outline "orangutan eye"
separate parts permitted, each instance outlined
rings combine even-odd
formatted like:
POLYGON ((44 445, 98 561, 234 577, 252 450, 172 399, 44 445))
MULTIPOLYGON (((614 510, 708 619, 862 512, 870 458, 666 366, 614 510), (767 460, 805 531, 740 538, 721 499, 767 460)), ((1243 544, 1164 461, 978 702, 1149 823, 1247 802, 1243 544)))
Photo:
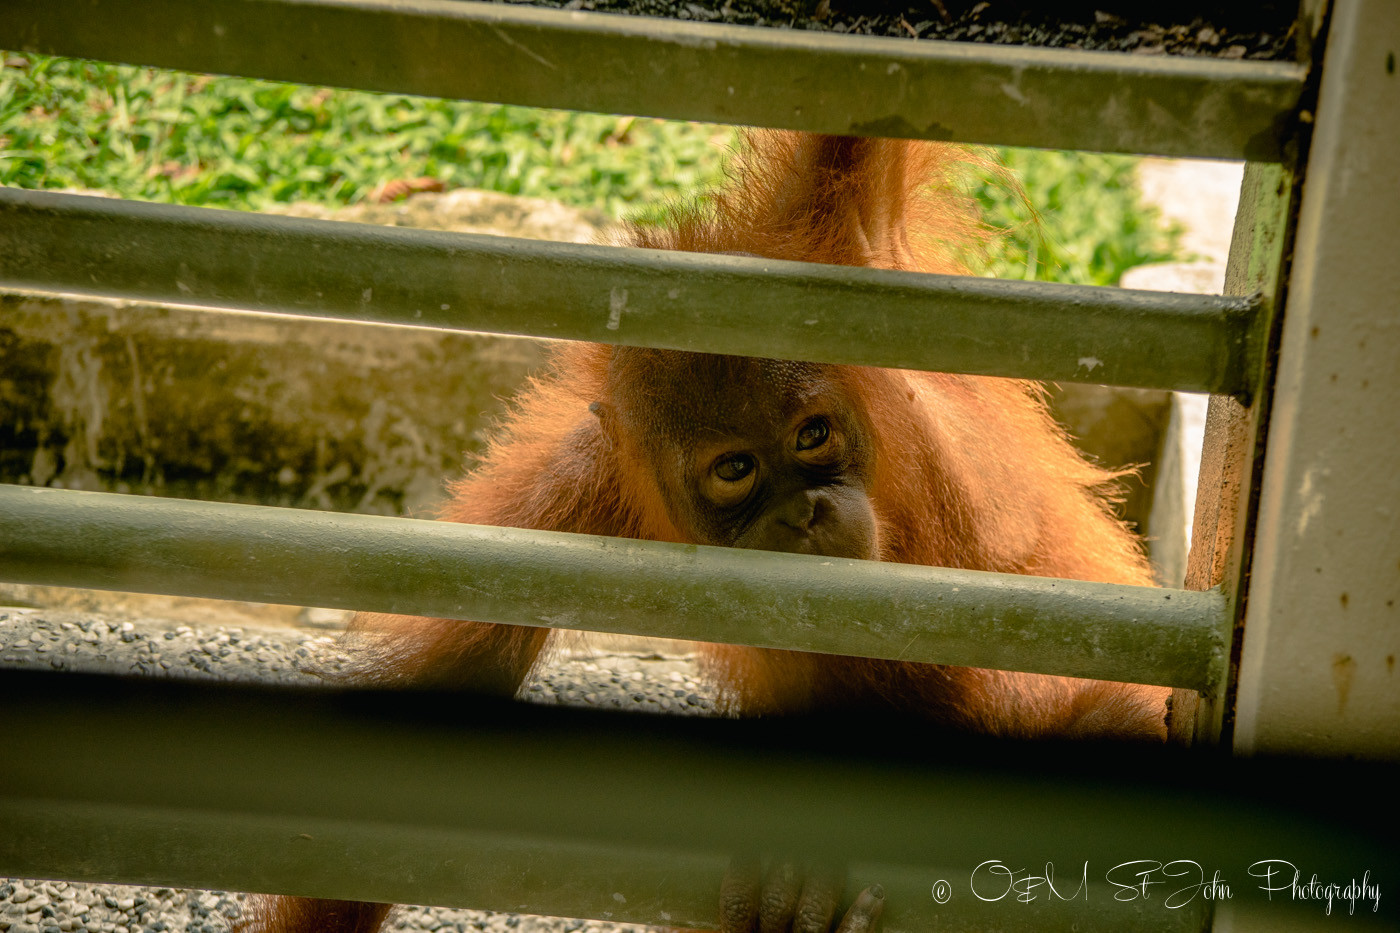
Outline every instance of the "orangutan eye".
POLYGON ((801 451, 812 450, 821 446, 827 441, 830 433, 829 425, 825 418, 817 417, 806 422, 799 431, 796 438, 796 450, 801 451))
POLYGON ((736 454, 719 461, 714 468, 715 475, 726 482, 738 482, 743 480, 751 474, 755 466, 754 458, 747 454, 736 454))

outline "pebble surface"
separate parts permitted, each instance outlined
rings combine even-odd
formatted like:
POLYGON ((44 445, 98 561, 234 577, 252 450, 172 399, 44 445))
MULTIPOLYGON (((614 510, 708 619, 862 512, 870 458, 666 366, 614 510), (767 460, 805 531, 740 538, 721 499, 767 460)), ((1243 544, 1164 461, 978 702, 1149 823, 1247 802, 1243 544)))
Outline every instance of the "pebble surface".
MULTIPOLYGON (((333 637, 322 632, 284 627, 195 627, 162 620, 125 620, 90 613, 53 610, 0 608, 0 677, 8 669, 53 669, 90 673, 141 674, 192 681, 314 685, 322 682, 300 668, 312 658, 334 666, 340 656, 333 637)), ((247 896, 241 893, 41 880, 0 879, 0 933, 226 933, 242 914, 247 896)), ((531 702, 645 710, 683 715, 715 715, 715 696, 689 655, 634 651, 576 651, 565 651, 522 689, 521 697, 531 702)), ((646 929, 608 922, 526 916, 459 909, 406 906, 397 908, 384 928, 389 931, 571 933, 611 933, 646 929)), ((23 725, 5 721, 6 729, 23 725)))
POLYGON ((538 6, 708 22, 889 37, 1121 52, 1144 55, 1287 60, 1295 51, 1294 15, 1298 4, 1262 1, 1250 4, 1208 0, 1179 0, 1171 5, 1079 0, 698 0, 496 0, 538 6))

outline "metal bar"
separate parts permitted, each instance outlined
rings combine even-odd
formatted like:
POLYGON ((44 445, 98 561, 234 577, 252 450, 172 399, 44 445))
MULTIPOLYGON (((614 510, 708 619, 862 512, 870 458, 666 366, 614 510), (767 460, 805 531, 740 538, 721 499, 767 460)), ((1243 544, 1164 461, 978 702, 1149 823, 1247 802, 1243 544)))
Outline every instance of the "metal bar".
MULTIPOLYGON (((1326 883, 1370 876, 1384 886, 1400 871, 1384 812, 1394 812, 1394 770, 1276 761, 1210 762, 1220 780, 1201 786, 1198 759, 1162 748, 1025 746, 930 736, 919 723, 870 717, 746 721, 662 718, 479 701, 461 695, 260 691, 46 673, 14 673, 0 679, 0 710, 38 735, 132 736, 103 743, 101 769, 56 766, 51 755, 12 755, 0 773, 0 873, 258 889, 282 893, 460 905, 713 927, 721 875, 729 852, 799 852, 806 861, 850 865, 848 891, 875 881, 887 885, 892 913, 885 929, 1198 929, 1204 900, 1187 863, 1176 877, 1129 860, 1186 858, 1222 875, 1239 901, 1264 900, 1247 866, 1261 859, 1289 859, 1326 883), (990 858, 1030 877, 1051 864, 1063 902, 1034 887, 1035 901, 980 902, 970 891, 969 875, 990 858), (1334 801, 1340 793, 1369 801, 1365 817, 1349 822, 1334 801), (929 895, 940 878, 954 885, 946 906, 929 895), (1150 896, 1132 896, 1145 871, 1150 896)), ((1004 894, 1007 878, 983 871, 980 895, 1004 894)), ((1394 898, 1381 898, 1377 921, 1394 921, 1394 898)), ((1321 914, 1326 904, 1285 899, 1321 914)))
POLYGON ((1208 413, 1200 479, 1185 585, 1189 589, 1219 591, 1226 600, 1232 627, 1226 680, 1215 690, 1202 692, 1199 697, 1174 690, 1172 724, 1176 739, 1213 744, 1229 737, 1235 705, 1230 694, 1244 637, 1245 589, 1255 540, 1254 527, 1273 390, 1272 362, 1277 356, 1278 310, 1289 286, 1288 270, 1302 180, 1285 166, 1251 164, 1246 168, 1226 279, 1226 293, 1260 295, 1260 311, 1255 322, 1256 335, 1248 340, 1255 363, 1245 365, 1254 382, 1237 398, 1212 397, 1208 413))
POLYGON ((0 188, 0 286, 66 291, 166 302, 745 355, 1234 394, 1250 383, 1254 304, 1249 298, 1191 295, 902 272, 723 256, 557 243, 304 219, 0 188))
POLYGON ((1289 136, 1306 72, 1299 65, 861 37, 443 0, 91 0, 82 3, 0 2, 0 35, 8 48, 175 68, 423 95, 857 135, 891 136, 1012 145, 1277 161, 1289 136))
POLYGON ((1259 487, 1258 523, 1253 545, 1236 702, 1235 749, 1250 754, 1273 750, 1400 758, 1400 695, 1393 670, 1400 643, 1395 607, 1400 545, 1393 505, 1400 501, 1400 475, 1395 471, 1400 331, 1395 328, 1395 310, 1400 304, 1400 270, 1391 260, 1400 181, 1382 167, 1400 141, 1400 124, 1375 117, 1395 104, 1400 5, 1382 0, 1352 0, 1334 5, 1326 48, 1326 63, 1299 217, 1291 280, 1284 310, 1270 435, 1259 487))
POLYGON ((0 485, 0 576, 13 582, 224 598, 665 637, 1055 674, 1203 689, 1216 682, 1223 643, 1221 601, 1217 594, 894 564, 327 512, 0 485))
POLYGON ((714 916, 724 857, 652 848, 596 845, 544 836, 308 817, 128 804, 117 797, 105 802, 16 798, 1 793, 0 877, 39 877, 78 881, 299 894, 634 922, 684 917, 687 926, 702 926, 714 916))
MULTIPOLYGON (((163 807, 9 798, 0 792, 0 828, 10 846, 0 841, 0 876, 58 878, 72 881, 241 890, 432 905, 634 923, 683 924, 686 929, 717 929, 720 888, 728 859, 724 852, 679 852, 656 846, 599 845, 554 837, 275 815, 181 810, 163 807)), ((1156 933, 1199 933, 1204 910, 1162 911, 1152 904, 1114 901, 1115 890, 1096 877, 1078 901, 1067 906, 1042 897, 1039 904, 982 903, 968 896, 942 907, 928 896, 935 876, 966 893, 975 885, 995 896, 1005 890, 1006 880, 986 870, 974 879, 968 869, 939 871, 867 862, 845 865, 850 893, 872 880, 884 886, 888 905, 882 928, 888 933, 932 928, 1041 932, 1071 920, 1087 928, 1156 933)), ((1059 883, 1066 893, 1079 893, 1080 875, 1059 883)), ((443 791, 462 793, 459 784, 443 791)))

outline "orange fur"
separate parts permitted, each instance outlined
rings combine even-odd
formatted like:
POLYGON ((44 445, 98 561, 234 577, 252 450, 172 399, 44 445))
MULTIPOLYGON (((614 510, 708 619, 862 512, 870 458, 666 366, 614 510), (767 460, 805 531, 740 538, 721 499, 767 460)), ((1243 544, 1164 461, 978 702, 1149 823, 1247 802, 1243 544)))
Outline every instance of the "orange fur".
POLYGON ((698 252, 745 252, 773 259, 957 274, 965 271, 964 255, 980 243, 981 223, 974 202, 957 188, 967 166, 989 164, 964 147, 886 139, 821 136, 749 129, 730 171, 729 184, 703 198, 699 203, 678 210, 660 227, 628 225, 619 241, 628 245, 698 252))
MULTIPOLYGON (((961 568, 1139 584, 1152 582, 1138 543, 1111 513, 1108 492, 1116 475, 1085 462, 1049 416, 1040 386, 1018 380, 832 366, 852 398, 859 399, 877 448, 873 490, 883 560, 961 568)), ((729 185, 658 227, 630 226, 620 239, 633 245, 717 252, 744 252, 780 259, 955 273, 980 236, 975 209, 955 184, 963 165, 977 160, 956 146, 749 130, 729 185)), ((647 452, 611 444, 589 405, 608 397, 615 350, 607 345, 565 344, 557 348, 547 370, 527 386, 475 470, 453 485, 443 520, 675 541, 682 540, 638 460, 647 452)), ((836 659, 717 645, 709 650, 709 668, 740 712, 768 712, 866 701, 920 709, 939 719, 972 729, 1032 735, 1080 731, 1082 696, 1123 697, 1137 715, 1117 730, 1129 735, 1161 734, 1165 691, 1097 685, 1035 675, 965 671, 886 661, 836 659)), ((465 686, 509 693, 526 677, 545 646, 546 632, 531 628, 366 615, 355 622, 364 663, 350 672, 362 680, 465 686)))
MULTIPOLYGON (((832 366, 828 370, 861 411, 875 446, 869 493, 875 512, 880 560, 1132 584, 1152 582, 1139 544, 1111 512, 1109 489, 1116 476, 1083 460, 1048 414, 1040 387, 1018 380, 832 366)), ((966 151, 934 144, 751 131, 729 185, 660 227, 628 227, 619 239, 632 245, 713 252, 746 252, 769 258, 950 273, 962 271, 961 257, 976 248, 979 225, 969 199, 953 185, 966 151)), ((526 387, 476 469, 453 485, 443 520, 674 541, 685 539, 669 518, 637 445, 614 444, 591 408, 617 384, 613 347, 572 343, 558 347, 547 370, 526 387)), ((1101 736, 1161 740, 1167 689, 873 659, 848 659, 734 646, 710 646, 707 666, 739 713, 765 713, 850 705, 917 711, 954 728, 1022 737, 1101 736)), ((547 631, 527 627, 365 615, 353 625, 363 661, 350 675, 368 681, 459 685, 510 693, 527 677, 545 645, 547 631)))
POLYGON ((373 933, 380 929, 394 905, 348 901, 260 896, 252 898, 243 916, 231 926, 234 933, 373 933))

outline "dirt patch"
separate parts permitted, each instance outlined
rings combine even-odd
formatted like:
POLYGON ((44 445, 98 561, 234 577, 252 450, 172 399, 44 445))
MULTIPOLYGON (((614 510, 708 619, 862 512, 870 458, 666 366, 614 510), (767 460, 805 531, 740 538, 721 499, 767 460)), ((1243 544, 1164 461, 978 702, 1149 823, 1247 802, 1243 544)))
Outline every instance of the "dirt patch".
POLYGON ((1286 60, 1297 56, 1295 21, 1298 4, 1283 2, 1244 4, 1191 0, 1169 4, 1130 3, 1123 0, 1059 0, 738 0, 506 0, 530 5, 699 21, 852 34, 1186 56, 1286 60))

